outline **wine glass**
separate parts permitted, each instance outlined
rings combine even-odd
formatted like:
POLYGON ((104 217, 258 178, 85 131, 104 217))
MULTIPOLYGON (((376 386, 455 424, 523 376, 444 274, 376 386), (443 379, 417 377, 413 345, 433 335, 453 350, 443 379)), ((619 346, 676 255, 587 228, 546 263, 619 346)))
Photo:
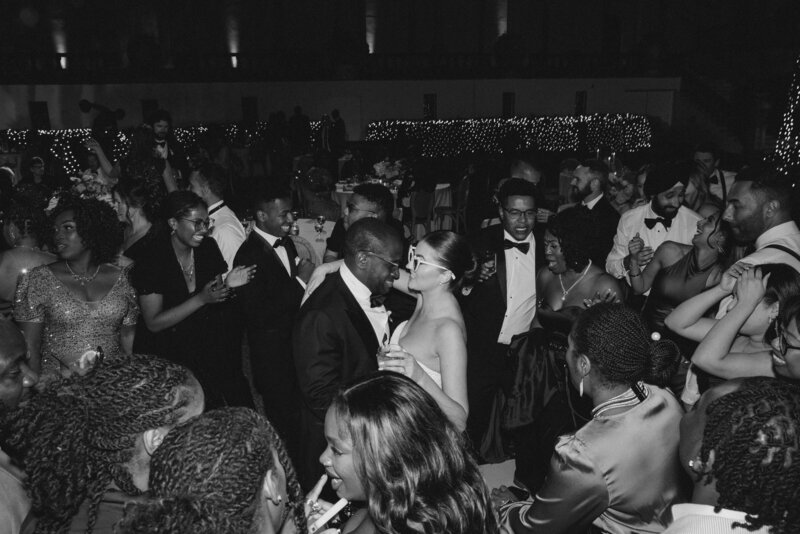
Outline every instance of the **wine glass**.
POLYGON ((324 227, 326 219, 324 215, 318 215, 315 220, 314 226, 315 232, 316 230, 317 235, 316 242, 324 242, 323 234, 327 233, 326 232, 324 227))
POLYGON ((497 268, 496 265, 497 259, 497 255, 495 250, 488 249, 483 251, 480 257, 482 265, 485 267, 485 275, 489 277, 493 276, 496 272, 497 268))

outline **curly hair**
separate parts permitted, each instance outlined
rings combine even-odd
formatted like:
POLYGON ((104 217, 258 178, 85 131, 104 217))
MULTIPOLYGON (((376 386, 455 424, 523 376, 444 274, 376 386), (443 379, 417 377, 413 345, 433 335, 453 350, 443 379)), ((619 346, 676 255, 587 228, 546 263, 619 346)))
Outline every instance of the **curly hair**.
POLYGON ((305 532, 304 497, 283 443, 274 428, 265 418, 246 408, 225 408, 205 413, 172 430, 153 455, 150 468, 149 491, 153 499, 143 503, 132 503, 126 507, 124 518, 117 526, 119 534, 143 532, 211 534, 252 532, 259 514, 259 504, 264 498, 261 489, 267 472, 277 467, 273 461, 276 454, 286 475, 288 506, 287 512, 293 514, 298 531, 305 532))
POLYGON ((708 462, 710 453, 714 450, 714 459, 705 480, 715 480, 718 495, 716 510, 724 508, 745 512, 747 524, 733 524, 752 530, 767 526, 772 534, 786 534, 800 532, 800 463, 797 452, 800 448, 800 388, 794 384, 766 377, 745 379, 741 388, 714 401, 707 408, 707 420, 704 430, 700 458, 704 462, 708 462))
POLYGON ((62 195, 49 217, 53 220, 66 211, 71 211, 76 225, 76 230, 86 248, 91 251, 92 262, 97 265, 114 261, 123 242, 123 231, 115 211, 109 204, 95 198, 81 198, 72 194, 62 195))
POLYGON ((367 377, 339 393, 331 405, 341 426, 340 434, 353 442, 355 468, 367 495, 369 514, 378 531, 384 534, 413 533, 483 534, 500 532, 488 492, 474 457, 469 453, 467 444, 430 395, 408 378, 395 373, 381 373, 367 377))
POLYGON ((91 532, 96 521, 99 502, 110 484, 114 483, 124 492, 131 495, 139 494, 126 464, 131 461, 138 436, 147 430, 176 424, 185 414, 188 406, 194 402, 202 390, 190 371, 179 365, 159 358, 135 355, 130 358, 101 364, 85 376, 65 379, 31 399, 26 405, 9 414, 4 424, 4 448, 21 461, 28 476, 27 484, 33 511, 39 518, 35 533, 65 533, 84 500, 89 502, 87 532, 91 532))
POLYGON ((572 207, 555 214, 548 222, 548 231, 558 239, 567 267, 572 270, 578 272, 584 269, 595 254, 597 247, 602 247, 604 243, 598 232, 599 227, 591 213, 586 210, 572 207))
POLYGON ((26 203, 13 202, 5 214, 5 222, 12 222, 19 230, 23 236, 32 237, 41 245, 48 233, 49 227, 47 218, 44 212, 39 208, 26 203))
POLYGON ((577 353, 586 356, 597 370, 601 381, 612 384, 632 384, 642 381, 659 386, 667 386, 680 361, 680 352, 676 344, 669 340, 652 341, 640 315, 630 308, 622 304, 599 303, 580 313, 570 335, 577 353))

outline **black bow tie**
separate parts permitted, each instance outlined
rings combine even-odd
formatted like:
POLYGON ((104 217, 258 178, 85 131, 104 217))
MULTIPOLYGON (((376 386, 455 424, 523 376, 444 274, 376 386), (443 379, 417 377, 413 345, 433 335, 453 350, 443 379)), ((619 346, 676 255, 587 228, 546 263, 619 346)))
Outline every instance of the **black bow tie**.
POLYGON ((708 178, 707 183, 710 184, 718 184, 719 182, 717 175, 712 175, 708 178))
POLYGON ((657 223, 661 223, 666 229, 670 228, 672 223, 672 219, 667 219, 660 217, 655 218, 644 218, 644 222, 648 229, 653 229, 657 223))
POLYGON ((286 247, 287 241, 291 238, 287 236, 285 237, 279 238, 274 242, 273 247, 274 248, 282 247, 286 247))
POLYGON ((370 296, 370 307, 373 308, 383 306, 387 296, 383 294, 374 294, 370 296))
POLYGON ((516 248, 524 254, 527 254, 530 248, 530 243, 525 242, 523 243, 518 243, 504 238, 504 249, 516 248))

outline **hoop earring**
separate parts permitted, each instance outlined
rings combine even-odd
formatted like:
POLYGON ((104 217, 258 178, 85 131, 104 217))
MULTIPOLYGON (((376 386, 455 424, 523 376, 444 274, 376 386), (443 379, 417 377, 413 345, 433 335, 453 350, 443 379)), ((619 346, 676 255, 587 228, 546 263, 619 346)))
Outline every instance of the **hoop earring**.
POLYGON ((584 377, 581 377, 581 379, 579 385, 579 396, 582 397, 584 396, 584 377))

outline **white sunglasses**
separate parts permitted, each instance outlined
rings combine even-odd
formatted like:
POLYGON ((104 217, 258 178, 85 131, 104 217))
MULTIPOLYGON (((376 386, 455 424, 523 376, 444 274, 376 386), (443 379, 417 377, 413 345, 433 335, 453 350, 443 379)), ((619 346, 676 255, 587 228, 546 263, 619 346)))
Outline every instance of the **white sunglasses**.
POLYGON ((410 246, 408 253, 408 265, 412 271, 416 271, 421 264, 427 265, 449 272, 451 279, 455 281, 455 276, 450 269, 440 265, 430 262, 424 260, 419 257, 416 253, 416 246, 410 246))

